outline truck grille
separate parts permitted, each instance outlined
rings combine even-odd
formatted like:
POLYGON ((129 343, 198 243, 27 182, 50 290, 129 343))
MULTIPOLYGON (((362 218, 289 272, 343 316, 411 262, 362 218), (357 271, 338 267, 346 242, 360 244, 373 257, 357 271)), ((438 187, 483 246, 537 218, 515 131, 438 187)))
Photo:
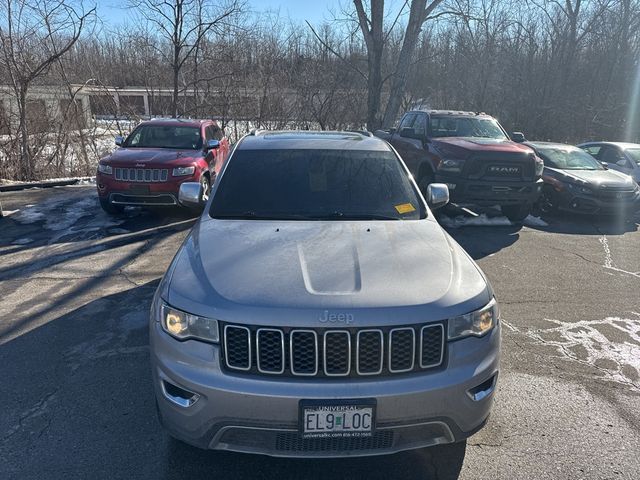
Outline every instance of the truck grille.
POLYGON ((527 153, 516 153, 493 152, 489 153, 475 153, 466 161, 463 171, 463 177, 476 180, 485 180, 508 181, 516 180, 531 181, 535 179, 535 157, 527 153))
POLYGON ((306 329, 253 327, 229 324, 223 325, 222 362, 225 368, 232 371, 274 376, 347 377, 359 377, 389 375, 421 371, 443 365, 445 342, 444 323, 432 324, 394 328, 338 329, 306 329))
POLYGON ((132 182, 147 182, 151 183, 158 182, 166 182, 168 178, 168 169, 153 169, 131 168, 124 168, 116 167, 114 172, 116 180, 132 182))

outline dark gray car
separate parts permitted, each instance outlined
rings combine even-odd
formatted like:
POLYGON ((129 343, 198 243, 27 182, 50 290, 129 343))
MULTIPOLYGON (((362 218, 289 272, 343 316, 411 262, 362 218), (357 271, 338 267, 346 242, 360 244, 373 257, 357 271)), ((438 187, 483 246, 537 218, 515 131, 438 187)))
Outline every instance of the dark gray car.
POLYGON ((562 210, 579 213, 592 214, 604 214, 620 216, 632 216, 640 207, 640 188, 629 175, 607 168, 581 148, 563 144, 547 142, 527 142, 526 144, 535 150, 537 155, 543 159, 545 165, 543 175, 544 185, 540 203, 543 210, 562 210))
MULTIPOLYGON (((477 265, 438 224, 401 159, 386 142, 363 134, 339 132, 273 132, 248 135, 239 142, 214 187, 207 208, 179 250, 159 286, 152 305, 150 327, 152 371, 160 419, 172 436, 199 447, 283 456, 343 456, 388 453, 463 440, 483 426, 488 418, 498 374, 500 338, 499 311, 491 287, 477 265)), ((426 196, 434 209, 449 201, 446 185, 430 185, 426 196)), ((182 203, 198 202, 199 184, 182 184, 180 195, 182 203)))

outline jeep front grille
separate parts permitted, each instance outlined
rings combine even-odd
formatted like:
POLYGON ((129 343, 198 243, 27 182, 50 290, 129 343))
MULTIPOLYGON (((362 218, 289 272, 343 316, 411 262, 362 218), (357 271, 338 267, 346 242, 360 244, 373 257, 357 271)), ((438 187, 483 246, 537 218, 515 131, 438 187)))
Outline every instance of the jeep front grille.
POLYGON ((168 178, 168 169, 153 169, 131 168, 124 168, 116 167, 114 174, 116 180, 131 182, 144 182, 149 183, 166 182, 168 178))
POLYGON ((441 322, 433 324, 387 328, 309 329, 258 327, 228 324, 223 325, 222 364, 228 370, 269 376, 354 377, 398 374, 422 371, 443 365, 445 344, 444 326, 441 322))

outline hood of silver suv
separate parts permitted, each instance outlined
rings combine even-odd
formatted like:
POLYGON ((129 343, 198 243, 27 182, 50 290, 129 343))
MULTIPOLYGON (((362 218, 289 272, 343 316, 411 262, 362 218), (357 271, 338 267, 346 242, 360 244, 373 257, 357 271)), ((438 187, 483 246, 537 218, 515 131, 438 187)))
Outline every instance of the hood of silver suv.
POLYGON ((206 219, 196 226, 176 257, 166 300, 174 306, 192 313, 234 322, 281 325, 314 322, 329 314, 353 314, 353 324, 400 324, 442 319, 479 308, 490 300, 491 292, 486 280, 472 260, 433 220, 357 222, 225 220, 206 219), (402 318, 394 318, 399 308, 403 310, 402 318))

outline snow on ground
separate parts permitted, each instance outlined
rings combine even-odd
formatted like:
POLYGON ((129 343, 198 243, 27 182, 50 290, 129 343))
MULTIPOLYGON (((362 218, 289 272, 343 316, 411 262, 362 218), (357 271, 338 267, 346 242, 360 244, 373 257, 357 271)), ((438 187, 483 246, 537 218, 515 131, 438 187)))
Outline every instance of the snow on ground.
POLYGON ((585 320, 577 322, 566 322, 555 319, 544 319, 552 325, 550 328, 534 329, 520 329, 507 322, 503 322, 511 330, 525 335, 540 345, 551 346, 555 347, 560 355, 569 359, 595 367, 608 379, 633 386, 640 389, 640 314, 633 312, 636 318, 609 317, 596 320, 585 320))
POLYGON ((501 216, 494 217, 490 217, 485 214, 482 214, 476 217, 461 215, 452 218, 444 215, 439 218, 439 222, 444 226, 450 228, 459 228, 469 226, 509 226, 513 223, 505 217, 501 216))
POLYGON ((77 194, 64 194, 59 198, 34 205, 27 205, 12 217, 18 222, 24 224, 32 224, 38 222, 43 222, 43 228, 53 233, 49 243, 53 243, 70 235, 80 235, 120 226, 127 219, 123 218, 111 217, 101 210, 98 204, 97 196, 93 195, 79 198, 77 194), (91 217, 88 221, 78 222, 85 217, 91 217))
MULTIPOLYGON (((510 226, 515 224, 503 216, 490 216, 483 213, 476 217, 464 215, 459 215, 454 217, 450 217, 445 215, 440 216, 438 220, 440 224, 448 228, 454 228, 454 229, 471 226, 480 226, 484 227, 489 226, 510 226)), ((530 215, 523 221, 524 226, 535 227, 545 227, 549 225, 541 218, 530 215)))
POLYGON ((33 242, 34 240, 30 238, 19 238, 21 239, 17 239, 11 243, 13 244, 11 245, 26 245, 33 242))
POLYGON ((546 227, 549 225, 545 221, 538 217, 532 216, 534 215, 528 215, 523 222, 524 225, 531 227, 546 227))

